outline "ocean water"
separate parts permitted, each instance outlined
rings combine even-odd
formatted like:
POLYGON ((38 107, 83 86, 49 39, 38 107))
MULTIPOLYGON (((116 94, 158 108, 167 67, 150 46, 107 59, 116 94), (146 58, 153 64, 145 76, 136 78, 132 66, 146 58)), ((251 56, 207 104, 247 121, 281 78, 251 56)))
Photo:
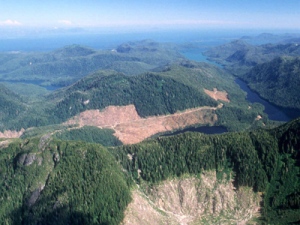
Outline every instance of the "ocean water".
POLYGON ((52 35, 19 37, 17 38, 0 38, 0 52, 17 51, 26 51, 24 52, 33 51, 33 52, 40 51, 51 51, 68 45, 77 44, 87 46, 96 49, 111 49, 122 43, 130 41, 136 41, 148 39, 159 42, 167 42, 179 44, 190 43, 196 44, 201 49, 221 44, 240 37, 242 35, 238 32, 234 32, 224 31, 223 32, 210 30, 209 31, 201 30, 177 30, 175 31, 161 31, 125 33, 93 33, 71 34, 52 35))
POLYGON ((199 62, 204 62, 212 64, 219 67, 223 67, 221 65, 207 59, 207 57, 202 53, 207 49, 205 48, 199 48, 195 49, 192 49, 181 52, 181 53, 185 58, 199 62))

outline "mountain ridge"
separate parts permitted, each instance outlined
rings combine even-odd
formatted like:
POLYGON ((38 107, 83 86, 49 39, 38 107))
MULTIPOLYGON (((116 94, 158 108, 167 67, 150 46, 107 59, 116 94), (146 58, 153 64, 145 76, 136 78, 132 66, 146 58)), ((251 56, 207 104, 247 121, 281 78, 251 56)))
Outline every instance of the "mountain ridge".
MULTIPOLYGON (((159 197, 163 202, 157 202, 158 206, 167 211, 174 212, 169 206, 177 207, 180 202, 184 213, 179 215, 194 223, 215 223, 223 220, 222 224, 229 224, 233 221, 248 221, 254 217, 262 223, 281 224, 288 224, 299 221, 299 194, 300 182, 297 178, 300 174, 299 161, 300 151, 300 118, 280 127, 269 130, 260 130, 248 132, 229 133, 220 135, 207 135, 196 133, 189 133, 168 137, 161 137, 133 145, 120 146, 116 148, 105 148, 100 145, 87 143, 80 141, 61 141, 48 134, 33 138, 14 140, 1 146, 0 165, 1 203, 0 220, 12 224, 36 224, 40 223, 51 224, 81 223, 98 224, 119 224, 123 221, 125 210, 131 200, 130 190, 137 189, 153 201, 159 197), (222 198, 226 199, 225 185, 233 185, 237 189, 231 194, 238 194, 239 198, 245 198, 245 202, 235 203, 230 200, 222 203, 222 198), (201 198, 208 199, 207 204, 211 204, 200 218, 193 216, 194 203, 204 204, 197 201, 201 198), (165 181, 178 187, 172 194, 173 202, 163 194, 165 190, 161 189, 161 185, 166 185, 165 181), (263 205, 261 209, 261 217, 254 213, 259 202, 250 200, 250 196, 257 195, 263 191, 263 205), (197 190, 202 197, 190 201, 187 193, 191 193, 192 189, 197 190), (215 196, 209 187, 213 178, 219 194, 215 196), (244 204, 243 209, 238 217, 234 208, 234 204, 244 204), (253 211, 243 211, 253 206, 253 211), (107 211, 107 205, 115 209, 107 211), (195 185, 188 185, 191 181, 191 177, 195 185), (197 186, 198 182, 208 186, 197 186), (193 205, 184 205, 188 203, 193 205)), ((172 217, 163 217, 163 224, 173 221, 172 217)), ((154 207, 153 213, 166 215, 154 207)), ((156 222, 156 218, 153 214, 151 225, 156 222)))
POLYGON ((284 56, 276 58, 269 62, 258 65, 252 69, 242 77, 248 83, 251 88, 259 93, 262 97, 266 99, 270 102, 282 107, 300 109, 299 95, 297 89, 300 84, 300 79, 299 75, 300 71, 300 57, 290 57, 284 56))

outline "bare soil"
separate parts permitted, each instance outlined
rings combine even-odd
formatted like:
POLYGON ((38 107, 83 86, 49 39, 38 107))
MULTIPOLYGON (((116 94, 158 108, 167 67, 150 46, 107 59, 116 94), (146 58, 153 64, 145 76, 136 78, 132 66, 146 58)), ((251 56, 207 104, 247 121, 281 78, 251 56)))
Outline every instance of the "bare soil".
POLYGON ((223 180, 217 180, 215 172, 206 172, 202 173, 200 178, 193 177, 169 180, 165 181, 160 184, 148 188, 148 191, 142 192, 139 188, 133 191, 133 200, 128 206, 125 212, 125 216, 122 225, 178 224, 183 225, 206 224, 245 224, 255 217, 259 216, 258 212, 260 199, 262 198, 247 187, 242 187, 236 191, 230 178, 229 180, 224 176, 223 180))
POLYGON ((228 95, 226 91, 218 91, 217 88, 214 88, 213 91, 212 91, 205 89, 204 88, 205 93, 215 100, 220 100, 226 102, 230 102, 229 97, 228 99, 228 95))
POLYGON ((21 131, 17 131, 5 130, 4 132, 0 132, 0 138, 18 138, 23 134, 25 130, 23 129, 19 130, 21 131))
POLYGON ((214 125, 218 118, 215 111, 218 107, 222 107, 222 105, 215 107, 203 107, 185 110, 185 111, 163 116, 155 116, 146 118, 142 118, 138 115, 134 105, 129 105, 125 106, 110 106, 101 111, 97 110, 89 110, 81 113, 66 122, 66 124, 77 124, 81 127, 86 125, 91 126, 96 126, 102 128, 110 128, 115 131, 114 135, 125 144, 132 144, 140 142, 147 138, 148 138, 155 134, 179 129, 198 124, 207 124, 214 125))
POLYGON ((12 142, 9 140, 3 140, 5 141, 0 141, 0 149, 8 147, 8 145, 12 142))

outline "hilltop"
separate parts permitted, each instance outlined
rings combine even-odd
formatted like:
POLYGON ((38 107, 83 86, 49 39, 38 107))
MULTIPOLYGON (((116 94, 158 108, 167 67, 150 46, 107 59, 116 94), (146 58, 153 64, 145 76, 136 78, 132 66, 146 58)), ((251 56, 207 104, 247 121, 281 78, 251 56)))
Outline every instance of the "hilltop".
POLYGON ((49 134, 34 138, 1 141, 0 170, 1 206, 0 221, 9 224, 67 224, 121 224, 149 224, 216 223, 229 224, 255 221, 267 224, 290 224, 299 221, 299 192, 300 186, 299 150, 300 124, 299 119, 272 130, 260 130, 249 132, 230 133, 221 135, 206 135, 198 133, 189 133, 168 137, 161 137, 134 145, 122 146, 115 148, 105 148, 99 145, 78 141, 62 141, 49 134))
MULTIPOLYGON (((180 60, 158 68, 152 72, 131 76, 111 70, 102 70, 88 75, 71 85, 56 91, 34 102, 27 103, 28 109, 12 120, 3 121, 3 130, 18 130, 64 123, 73 118, 85 118, 90 121, 100 113, 110 107, 134 107, 133 112, 137 114, 141 122, 150 117, 154 127, 149 130, 140 140, 155 134, 154 131, 161 132, 184 129, 189 126, 220 125, 231 131, 253 129, 257 127, 268 126, 267 116, 263 112, 263 107, 258 104, 249 104, 245 99, 245 95, 234 82, 233 77, 215 66, 204 63, 198 63, 186 60, 180 60), (181 117, 185 111, 196 112, 197 117, 186 120, 181 117), (165 116, 169 116, 175 120, 178 125, 174 126, 161 119, 165 116), (157 127, 160 123, 158 121, 171 128, 163 129, 157 127), (258 116, 263 119, 258 120, 258 116)), ((149 120, 144 125, 138 124, 133 120, 125 126, 129 129, 135 127, 137 133, 142 134, 149 120)), ((111 117, 119 117, 132 118, 124 114, 108 114, 104 121, 109 121, 111 117)), ((118 132, 110 123, 105 126, 118 132)), ((91 122, 85 122, 84 125, 92 126, 91 122)), ((103 124, 101 120, 93 124, 103 124)), ((77 121, 71 124, 76 125, 77 121)), ((103 125, 98 125, 101 129, 103 125)))

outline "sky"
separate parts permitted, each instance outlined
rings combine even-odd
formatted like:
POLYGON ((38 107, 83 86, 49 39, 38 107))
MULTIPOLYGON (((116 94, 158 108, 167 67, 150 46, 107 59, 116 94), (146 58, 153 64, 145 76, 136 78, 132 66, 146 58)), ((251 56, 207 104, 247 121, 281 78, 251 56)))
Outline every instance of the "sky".
POLYGON ((27 28, 37 28, 44 29, 75 28, 94 29, 98 28, 115 29, 149 29, 188 28, 205 29, 210 28, 221 29, 276 29, 295 30, 300 29, 300 0, 194 0, 99 0, 25 0, 0 0, 0 29, 12 29, 19 30, 27 28))

